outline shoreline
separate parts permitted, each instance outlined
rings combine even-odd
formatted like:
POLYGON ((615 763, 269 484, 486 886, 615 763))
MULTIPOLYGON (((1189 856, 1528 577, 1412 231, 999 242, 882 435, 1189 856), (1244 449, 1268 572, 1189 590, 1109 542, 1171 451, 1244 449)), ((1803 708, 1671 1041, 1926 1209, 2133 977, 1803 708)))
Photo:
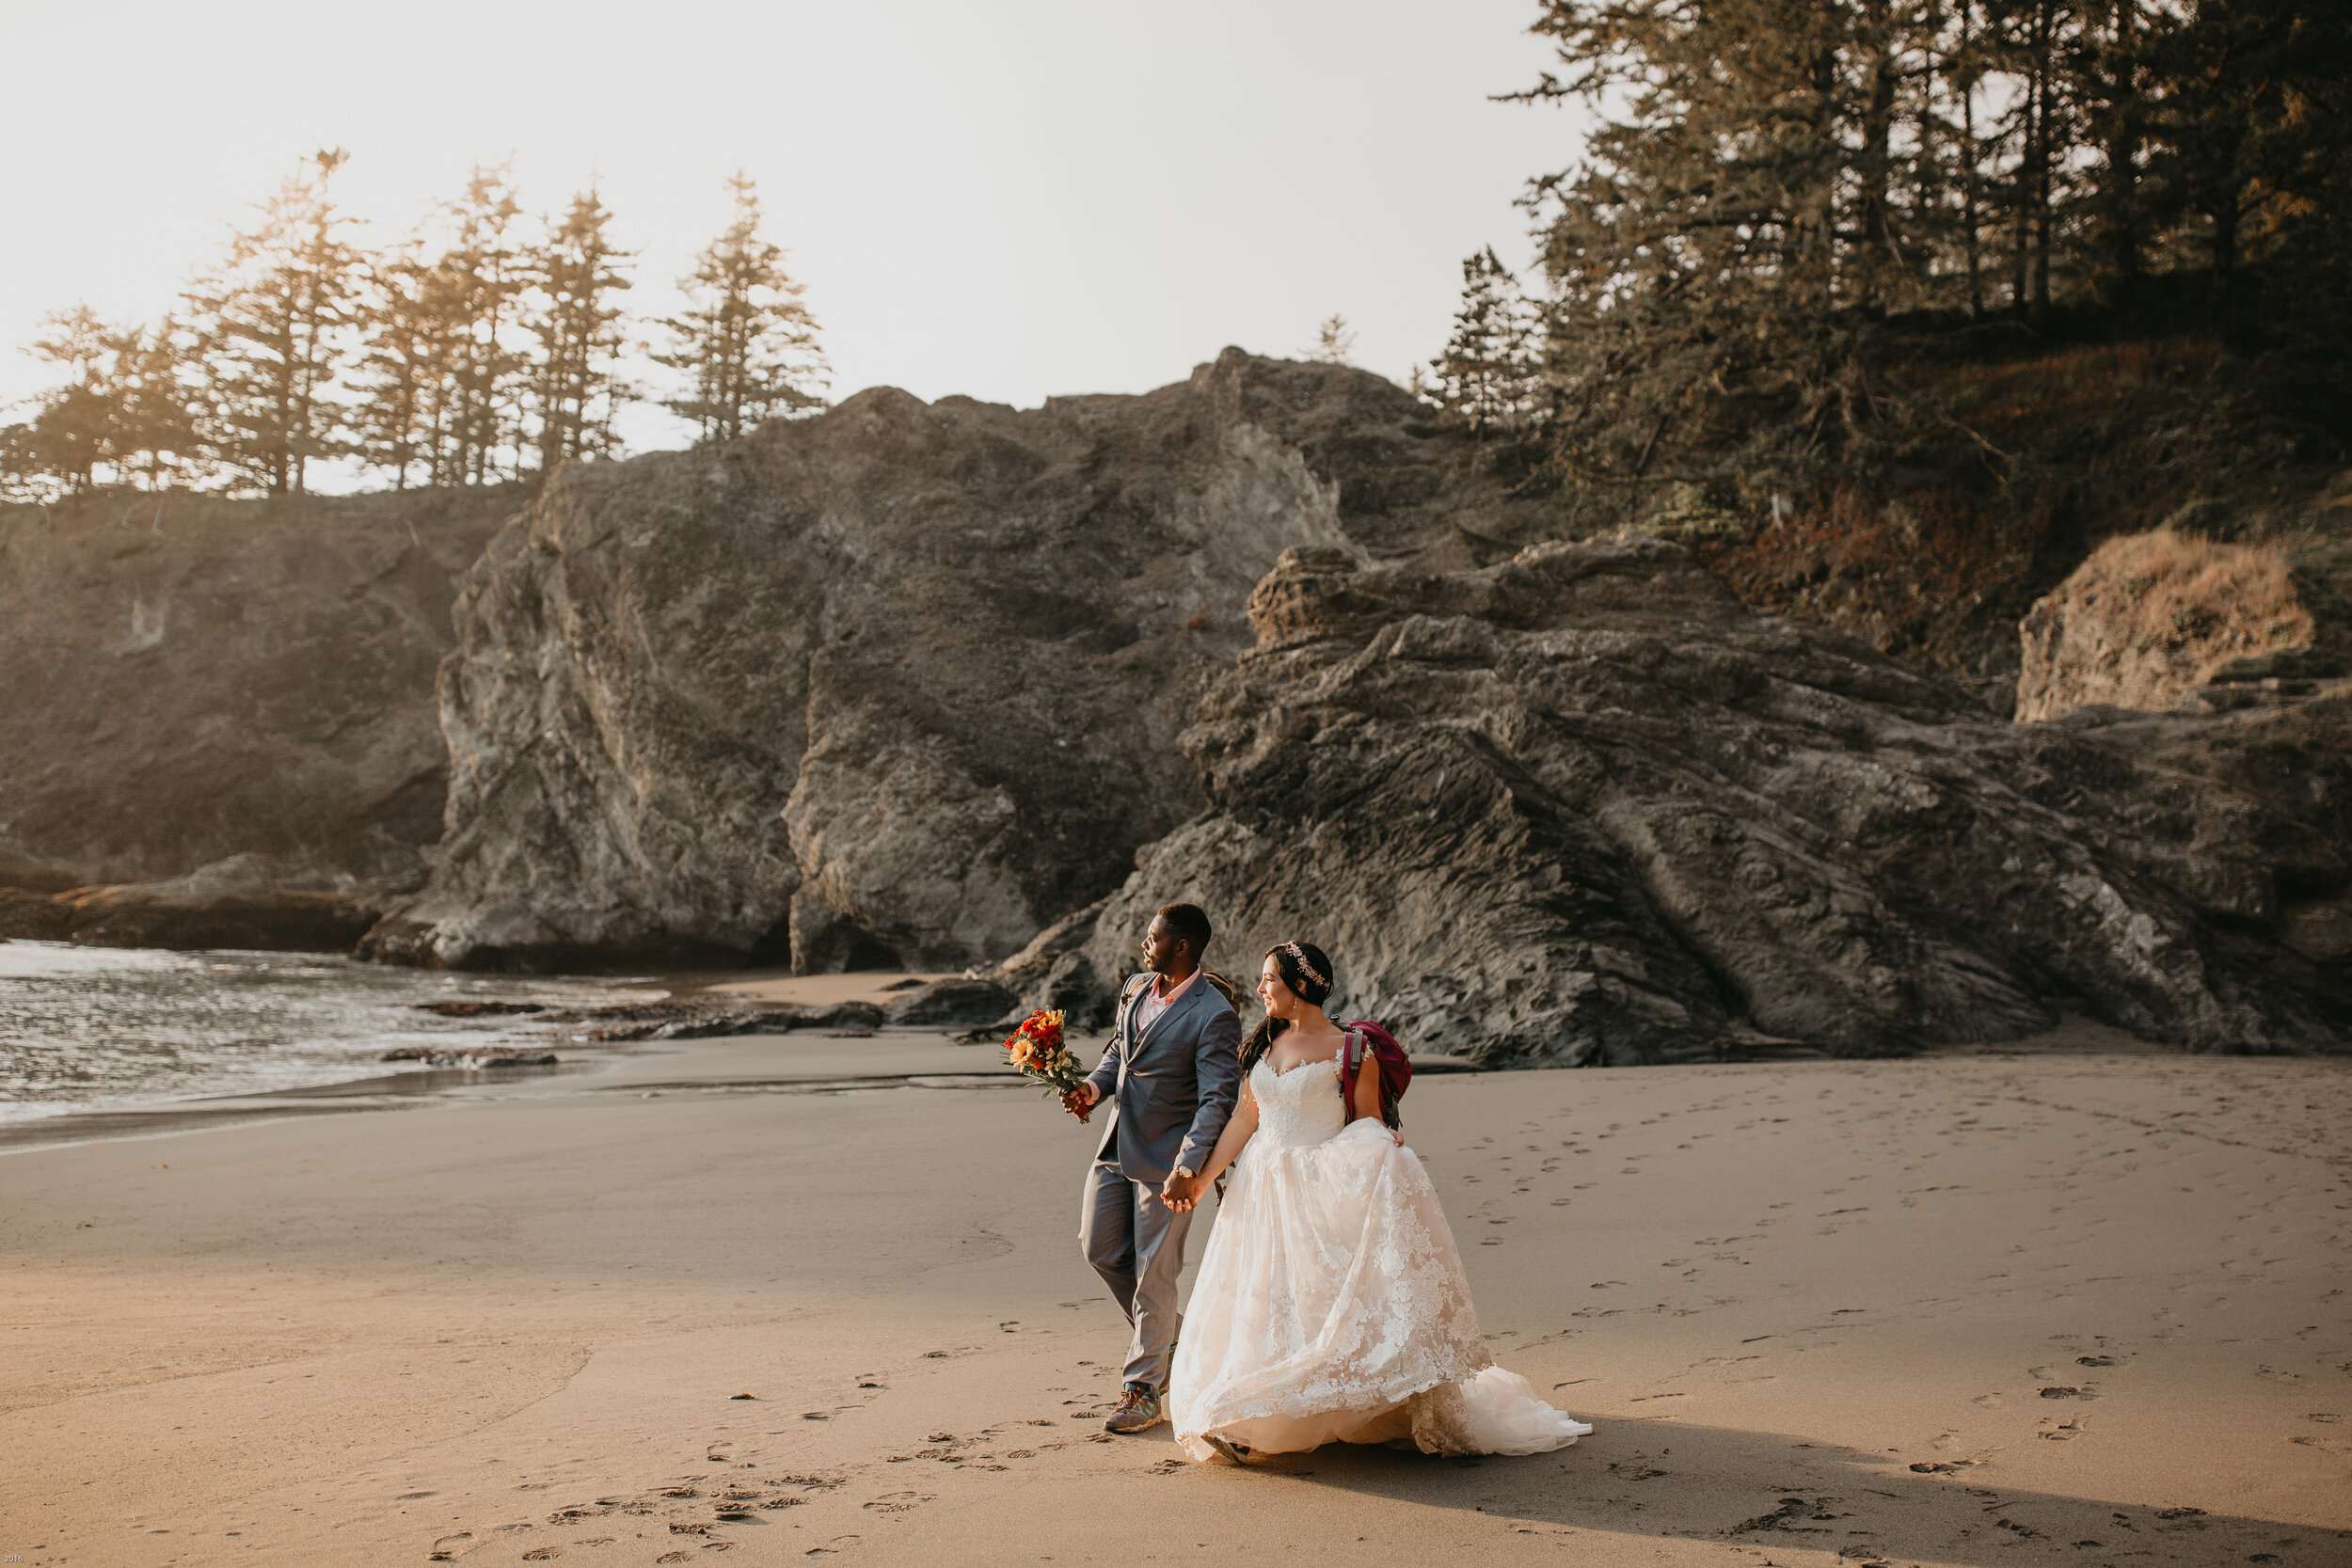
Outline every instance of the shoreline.
MULTIPOLYGON (((780 970, 691 972, 641 975, 470 975, 485 982, 597 991, 605 1001, 582 1006, 549 1004, 542 1013, 494 1014, 493 1042, 453 1045, 449 1054, 490 1056, 482 1066, 461 1066, 418 1058, 405 1067, 389 1056, 356 1056, 320 1070, 348 1069, 348 1075, 278 1087, 160 1098, 131 1093, 16 1118, 0 1118, 0 1154, 119 1138, 141 1138, 288 1117, 375 1109, 410 1109, 478 1090, 592 1072, 605 1058, 633 1051, 636 1041, 591 1041, 565 1014, 593 1019, 607 1008, 688 996, 741 994, 746 1000, 822 1004, 847 1000, 886 1002, 893 991, 938 976, 893 972, 800 977, 780 970), (554 1064, 505 1065, 495 1058, 501 1053, 532 1053, 551 1051, 563 1058, 554 1064)), ((195 961, 220 956, 278 963, 354 962, 349 954, 266 950, 152 948, 195 961)), ((403 1009, 433 1011, 425 1003, 406 1003, 403 1009)))
MULTIPOLYGON (((993 1051, 958 1042, 953 1029, 923 1027, 876 1033, 983 1053, 961 1070, 943 1063, 926 1070, 877 1075, 849 1068, 824 1078, 751 1074, 729 1084, 624 1082, 606 1085, 563 1084, 604 1070, 619 1058, 660 1053, 685 1041, 555 1039, 551 1031, 579 1027, 576 1023, 541 1023, 537 1036, 516 1036, 518 1042, 568 1047, 571 1053, 549 1065, 456 1067, 427 1064, 287 1088, 138 1104, 92 1105, 0 1124, 0 1157, 35 1150, 127 1139, 146 1139, 368 1110, 421 1110, 474 1099, 502 1089, 545 1095, 612 1093, 848 1093, 894 1087, 1004 1087, 993 1051)), ((806 976, 772 972, 746 975, 721 971, 711 975, 660 975, 642 980, 653 999, 725 994, 743 1001, 822 1006, 842 1001, 882 1001, 905 984, 941 976, 874 973, 880 983, 866 986, 865 974, 806 976)), ((2053 1030, 2019 1040, 1938 1050, 1899 1058, 1841 1059, 1856 1063, 2059 1055, 2197 1057, 2184 1049, 2153 1044, 2088 1020, 2074 1017, 2053 1030)), ((1446 1075, 1629 1069, 1489 1068, 1463 1058, 1422 1053, 1413 1057, 1417 1081, 1446 1075)), ((1814 1049, 1764 1048, 1720 1064, 1672 1064, 1658 1069, 1842 1060, 1814 1049)), ((720 1038, 784 1041, 792 1036, 746 1035, 720 1038)), ((1073 1043, 1099 1053, 1101 1040, 1077 1039, 1073 1043)), ((519 1016, 517 1029, 532 1028, 530 1015, 519 1016)))
MULTIPOLYGON (((604 1072, 620 1058, 644 1055, 678 1042, 628 1039, 596 1040, 583 1033, 606 1008, 625 1009, 643 1003, 621 1001, 575 1009, 549 1008, 580 1016, 548 1021, 535 1014, 507 1015, 499 1050, 554 1052, 561 1059, 553 1064, 457 1066, 353 1059, 353 1076, 279 1088, 163 1100, 100 1102, 0 1123, 0 1155, 119 1139, 145 1139, 285 1119, 376 1110, 415 1110, 493 1095, 638 1092, 848 1093, 869 1087, 980 1087, 1007 1075, 992 1048, 958 1044, 953 1028, 883 1028, 874 1037, 939 1044, 962 1053, 961 1068, 942 1062, 922 1069, 878 1075, 848 1064, 824 1079, 751 1073, 732 1085, 635 1083, 601 1085, 572 1082, 604 1072)), ((845 1002, 885 1004, 895 993, 941 975, 886 971, 806 976, 771 970, 657 974, 607 984, 648 1002, 711 995, 738 1002, 822 1007, 845 1002)), ((1449 1058, 1425 1055, 1415 1062, 1421 1074, 1491 1070, 1449 1058)), ((586 984, 596 977, 548 976, 552 984, 586 984)), ((791 1035, 721 1037, 790 1039, 791 1035)), ((1099 1051, 1100 1040, 1073 1042, 1099 1051)))

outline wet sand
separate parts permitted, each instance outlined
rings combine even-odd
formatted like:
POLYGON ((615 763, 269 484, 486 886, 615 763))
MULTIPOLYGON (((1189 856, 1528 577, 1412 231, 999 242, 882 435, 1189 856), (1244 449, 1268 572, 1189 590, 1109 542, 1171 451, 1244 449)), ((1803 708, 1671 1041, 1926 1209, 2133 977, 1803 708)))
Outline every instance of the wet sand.
MULTIPOLYGON (((995 1054, 930 1034, 680 1041, 564 1075, 473 1085, 437 1102, 0 1154, 0 1557, 72 1564, 660 1562, 1119 1563, 1259 1560, 1714 1564, 2308 1563, 2352 1561, 2352 1063, 2057 1049, 1924 1060, 1431 1076, 1406 1101, 1406 1129, 1447 1200, 1495 1353, 1598 1430, 1571 1449, 1530 1459, 1443 1462, 1388 1450, 1327 1450, 1243 1469, 1183 1462, 1165 1429, 1120 1440, 1101 1434, 1125 1331, 1075 1251, 1076 1197, 1089 1136, 1023 1087, 982 1087, 995 1054)), ((2044 1047, 2118 1042, 2079 1031, 2044 1047)))

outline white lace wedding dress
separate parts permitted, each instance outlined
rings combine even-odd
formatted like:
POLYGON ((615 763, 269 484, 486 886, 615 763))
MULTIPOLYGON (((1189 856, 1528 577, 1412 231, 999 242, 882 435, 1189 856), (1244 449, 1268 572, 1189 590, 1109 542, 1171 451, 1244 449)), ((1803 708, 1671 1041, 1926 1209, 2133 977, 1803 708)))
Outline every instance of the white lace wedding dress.
POLYGON ((1178 1439, 1197 1460, 1213 1456, 1204 1432, 1260 1452, 1297 1451, 1333 1441, 1370 1443, 1408 1439, 1430 1453, 1530 1454, 1562 1448, 1592 1430, 1540 1401, 1527 1379, 1491 1365, 1454 1245, 1433 1186, 1418 1158, 1375 1118, 1347 1124, 1335 1061, 1313 1061, 1279 1075, 1263 1058, 1248 1074, 1260 1124, 1234 1163, 1185 1316, 1170 1375, 1169 1408, 1178 1439))

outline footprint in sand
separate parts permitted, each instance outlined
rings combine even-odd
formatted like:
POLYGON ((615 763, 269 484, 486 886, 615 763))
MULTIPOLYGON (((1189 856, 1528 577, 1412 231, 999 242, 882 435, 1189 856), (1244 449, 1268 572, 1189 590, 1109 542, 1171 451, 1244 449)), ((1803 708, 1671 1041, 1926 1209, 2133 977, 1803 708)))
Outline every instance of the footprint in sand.
POLYGON ((532 1549, 522 1554, 522 1561, 544 1561, 555 1560, 564 1554, 561 1546, 550 1545, 532 1549))
POLYGON ((888 1513, 907 1512, 933 1499, 932 1496, 911 1491, 884 1495, 863 1505, 866 1511, 888 1513))
POLYGON ((857 1544, 862 1541, 862 1537, 853 1534, 837 1537, 823 1544, 808 1548, 803 1555, 825 1555, 834 1553, 857 1544))

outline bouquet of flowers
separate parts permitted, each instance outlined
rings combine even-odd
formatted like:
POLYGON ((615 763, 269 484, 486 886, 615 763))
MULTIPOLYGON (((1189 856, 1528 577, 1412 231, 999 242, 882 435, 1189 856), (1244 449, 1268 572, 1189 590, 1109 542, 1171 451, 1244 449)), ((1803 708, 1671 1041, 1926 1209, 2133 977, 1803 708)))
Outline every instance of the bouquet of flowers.
MULTIPOLYGON (((1048 1094, 1060 1097, 1083 1085, 1086 1075, 1063 1041, 1063 1012, 1040 1010, 1032 1013, 1005 1042, 1008 1060, 1025 1077, 1043 1086, 1048 1094)), ((1089 1119, 1083 1113, 1080 1121, 1089 1119)))

